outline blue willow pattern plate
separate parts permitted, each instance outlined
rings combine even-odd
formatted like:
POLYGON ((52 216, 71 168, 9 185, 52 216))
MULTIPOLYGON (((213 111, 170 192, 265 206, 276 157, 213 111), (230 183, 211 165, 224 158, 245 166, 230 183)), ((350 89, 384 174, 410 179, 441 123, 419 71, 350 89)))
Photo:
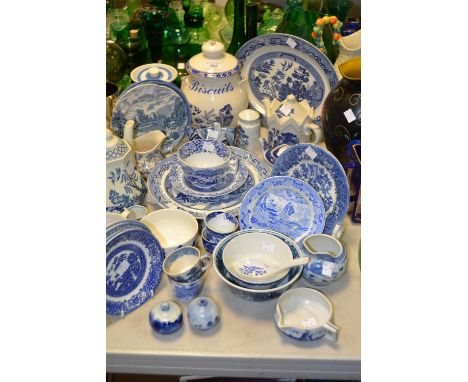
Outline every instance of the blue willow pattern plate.
POLYGON ((158 129, 166 134, 166 139, 162 146, 162 151, 165 153, 172 151, 181 141, 184 137, 187 129, 191 123, 191 113, 189 104, 184 94, 175 85, 163 81, 151 80, 147 80, 132 85, 121 94, 115 105, 111 119, 111 128, 119 137, 123 137, 124 124, 131 119, 135 120, 136 125, 134 133, 136 137, 158 129))
POLYGON ((247 167, 239 161, 238 170, 234 177, 231 178, 229 183, 225 185, 222 189, 214 191, 205 191, 196 189, 190 186, 185 180, 183 171, 180 165, 176 162, 175 162, 168 176, 168 180, 171 184, 174 190, 182 193, 199 197, 211 198, 217 196, 225 195, 233 192, 240 188, 246 181, 249 174, 247 167))
POLYGON ((339 162, 332 154, 322 147, 312 144, 298 144, 289 148, 280 155, 273 166, 272 173, 273 176, 291 176, 306 182, 318 192, 324 203, 326 214, 326 220, 323 233, 328 234, 332 234, 336 224, 340 224, 343 220, 349 207, 349 188, 347 178, 343 168, 339 162))
POLYGON ((247 191, 255 185, 270 175, 270 170, 253 155, 245 150, 234 147, 230 147, 231 151, 247 167, 249 174, 244 184, 236 190, 228 194, 209 198, 202 198, 182 193, 174 189, 168 177, 170 171, 174 164, 177 160, 177 156, 172 156, 158 163, 151 173, 148 178, 148 185, 151 195, 158 204, 163 208, 176 208, 184 210, 190 213, 197 219, 204 219, 207 212, 214 211, 220 211, 230 213, 236 216, 239 212, 241 202, 247 191))
POLYGON ((162 265, 164 258, 163 251, 157 239, 149 231, 142 229, 135 229, 123 232, 106 243, 106 313, 112 315, 124 315, 136 309, 152 296, 160 280, 162 272, 162 265))
POLYGON ((247 79, 249 88, 248 93, 249 101, 256 110, 263 114, 265 110, 261 100, 267 98, 271 100, 276 99, 282 101, 290 94, 294 94, 298 101, 307 100, 310 106, 314 108, 315 118, 315 123, 320 124, 321 107, 327 95, 338 82, 337 76, 334 67, 327 57, 317 48, 306 40, 288 34, 275 33, 271 34, 258 36, 245 43, 235 55, 243 66, 241 74, 243 79, 247 79))
POLYGON ((269 229, 286 235, 298 242, 310 234, 322 233, 325 222, 325 212, 323 203, 318 193, 306 183, 288 176, 279 176, 269 178, 259 183, 249 191, 242 202, 239 217, 241 230, 254 228, 261 229, 269 229))

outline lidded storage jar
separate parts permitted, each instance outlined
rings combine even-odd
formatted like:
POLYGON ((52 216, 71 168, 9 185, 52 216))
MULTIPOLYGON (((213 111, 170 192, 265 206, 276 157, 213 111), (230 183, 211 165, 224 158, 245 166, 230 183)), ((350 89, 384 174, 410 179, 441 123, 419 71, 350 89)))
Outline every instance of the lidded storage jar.
POLYGON ((208 128, 233 127, 237 126, 238 114, 247 107, 248 101, 245 83, 240 76, 240 64, 236 57, 224 51, 224 45, 219 42, 209 40, 202 45, 202 52, 192 57, 186 65, 186 69, 189 74, 182 82, 181 87, 191 106, 193 128, 208 128))

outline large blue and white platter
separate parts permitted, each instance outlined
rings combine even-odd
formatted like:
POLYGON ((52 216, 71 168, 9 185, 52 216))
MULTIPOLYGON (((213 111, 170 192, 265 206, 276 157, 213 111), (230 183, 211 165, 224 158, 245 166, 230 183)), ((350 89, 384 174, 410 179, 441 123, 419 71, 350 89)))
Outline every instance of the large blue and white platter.
POLYGON ((237 173, 235 174, 230 173, 223 188, 211 192, 208 188, 204 190, 194 188, 190 183, 186 182, 183 171, 181 166, 176 162, 171 170, 169 174, 169 181, 172 185, 174 189, 182 193, 200 197, 211 197, 229 194, 240 188, 247 180, 249 173, 247 167, 243 163, 239 163, 237 173))
POLYGON ((248 169, 248 175, 244 184, 236 190, 230 193, 224 195, 208 197, 200 197, 183 193, 175 189, 170 180, 169 175, 172 168, 177 161, 177 156, 171 156, 158 163, 151 173, 148 178, 148 187, 151 195, 158 205, 164 208, 176 208, 184 210, 190 213, 197 219, 204 219, 206 214, 211 211, 221 211, 233 214, 238 215, 241 203, 248 190, 270 175, 270 170, 253 155, 245 150, 234 147, 229 147, 233 153, 248 169))
POLYGON ((320 50, 306 40, 288 34, 274 33, 272 34, 258 36, 245 43, 236 53, 236 57, 242 64, 241 76, 248 81, 248 95, 250 104, 258 111, 264 115, 265 108, 262 102, 263 98, 284 100, 290 94, 294 94, 299 102, 306 99, 309 105, 314 108, 314 117, 315 123, 320 124, 320 115, 323 102, 328 94, 339 81, 332 63, 320 50))
POLYGON ((139 228, 125 231, 115 236, 106 243, 106 314, 122 316, 136 309, 152 296, 160 280, 162 272, 162 265, 164 258, 163 251, 157 239, 145 229, 139 228))
POLYGON ((110 122, 111 128, 118 136, 123 137, 124 124, 131 119, 135 120, 136 124, 134 135, 136 137, 158 129, 166 134, 166 139, 162 146, 162 150, 165 154, 171 151, 182 141, 191 122, 191 114, 190 107, 186 98, 179 88, 172 84, 163 81, 153 80, 146 80, 130 86, 127 90, 122 93, 116 102, 110 122))
POLYGON ((248 191, 242 202, 239 215, 240 229, 267 229, 281 233, 293 239, 299 243, 302 239, 311 234, 322 233, 325 222, 325 210, 322 200, 317 192, 305 182, 288 176, 276 176, 264 180, 248 191))
POLYGON ((337 224, 341 224, 347 212, 349 205, 349 190, 347 178, 343 168, 337 159, 327 150, 319 146, 312 144, 298 144, 289 148, 280 155, 273 166, 272 173, 273 176, 290 176, 301 180, 307 183, 315 189, 323 200, 326 214, 326 220, 323 233, 328 234, 332 234, 334 229, 337 224))

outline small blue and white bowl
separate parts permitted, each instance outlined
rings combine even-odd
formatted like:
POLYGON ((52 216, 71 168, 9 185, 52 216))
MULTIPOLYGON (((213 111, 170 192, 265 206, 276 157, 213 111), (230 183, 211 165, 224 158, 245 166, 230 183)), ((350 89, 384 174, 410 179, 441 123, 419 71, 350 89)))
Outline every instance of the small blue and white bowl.
POLYGON ((198 297, 191 302, 188 307, 187 317, 192 327, 198 330, 207 330, 212 328, 218 324, 220 320, 220 311, 218 306, 215 301, 208 297, 198 297))
POLYGON ((181 308, 179 304, 173 301, 169 300, 170 301, 164 301, 157 303, 155 307, 150 311, 149 316, 149 322, 152 328, 156 331, 162 334, 169 334, 174 332, 178 330, 182 327, 183 323, 183 317, 181 308))
POLYGON ((211 241, 206 238, 207 233, 205 232, 207 231, 205 227, 202 231, 202 242, 205 249, 208 253, 213 253, 214 250, 216 246, 220 240, 215 240, 211 241))
POLYGON ((206 240, 213 242, 217 241, 218 242, 230 234, 238 229, 238 220, 233 214, 221 211, 214 211, 207 214, 205 218, 206 236, 206 240))
POLYGON ((225 186, 222 182, 229 172, 235 174, 237 171, 238 161, 232 154, 228 146, 216 140, 210 139, 197 139, 186 143, 179 148, 178 153, 178 161, 183 170, 186 182, 194 186, 203 188, 208 187, 213 191, 218 190, 218 183, 221 183, 221 187, 225 186))

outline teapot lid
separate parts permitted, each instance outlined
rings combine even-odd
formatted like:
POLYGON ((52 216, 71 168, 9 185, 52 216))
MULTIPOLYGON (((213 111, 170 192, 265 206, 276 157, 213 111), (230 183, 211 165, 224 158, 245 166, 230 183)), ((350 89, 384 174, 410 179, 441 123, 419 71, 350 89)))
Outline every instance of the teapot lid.
POLYGON ((224 45, 220 42, 212 40, 207 40, 202 46, 202 52, 192 57, 185 66, 188 73, 196 76, 208 78, 224 78, 229 77, 240 71, 240 65, 238 59, 234 56, 225 52, 224 45))
POLYGON ((125 141, 114 135, 112 133, 109 129, 106 129, 106 161, 110 161, 124 157, 130 149, 129 145, 125 141))

